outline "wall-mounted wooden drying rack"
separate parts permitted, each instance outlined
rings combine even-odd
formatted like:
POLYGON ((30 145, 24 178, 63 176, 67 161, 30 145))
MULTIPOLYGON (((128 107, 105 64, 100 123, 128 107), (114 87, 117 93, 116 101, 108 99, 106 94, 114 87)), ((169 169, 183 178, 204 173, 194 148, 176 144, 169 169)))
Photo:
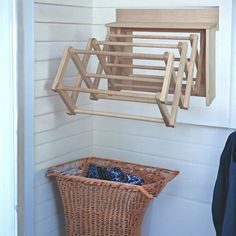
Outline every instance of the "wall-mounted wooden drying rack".
POLYGON ((202 9, 162 9, 148 10, 125 9, 117 10, 117 22, 107 24, 107 35, 105 41, 99 41, 94 38, 89 39, 85 50, 80 50, 70 47, 66 48, 55 78, 52 89, 59 94, 69 110, 69 114, 90 114, 156 122, 164 122, 166 126, 174 127, 179 107, 183 109, 188 109, 190 96, 206 96, 206 104, 210 105, 215 95, 214 57, 215 47, 215 32, 218 28, 219 8, 204 8, 202 9), (79 93, 89 93, 91 100, 105 99, 156 104, 159 108, 162 118, 149 117, 81 109, 76 106, 79 93), (79 75, 71 86, 63 84, 64 73, 71 58, 78 71, 79 75), (88 72, 89 61, 94 55, 97 59, 97 68, 95 73, 88 72), (106 80, 106 86, 101 88, 101 80, 106 80))

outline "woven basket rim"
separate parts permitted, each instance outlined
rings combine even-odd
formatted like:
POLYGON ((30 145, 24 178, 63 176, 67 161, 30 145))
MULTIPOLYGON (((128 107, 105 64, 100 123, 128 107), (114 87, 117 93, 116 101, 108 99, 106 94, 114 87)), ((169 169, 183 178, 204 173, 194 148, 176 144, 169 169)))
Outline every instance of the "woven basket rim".
POLYGON ((48 170, 60 168, 62 166, 68 165, 76 162, 81 161, 88 159, 101 160, 106 161, 110 161, 119 162, 124 164, 136 166, 142 168, 149 168, 155 170, 166 171, 168 173, 177 173, 178 175, 179 171, 177 170, 169 170, 171 169, 157 167, 151 166, 140 164, 129 162, 127 162, 115 159, 109 158, 98 157, 92 156, 86 156, 88 157, 83 157, 78 159, 67 162, 53 166, 48 168, 48 170))
MULTIPOLYGON (((58 173, 53 172, 55 173, 47 173, 47 176, 57 177, 62 178, 69 181, 69 180, 75 182, 82 182, 90 185, 101 186, 109 186, 132 191, 136 191, 138 190, 144 193, 147 197, 151 199, 155 196, 149 193, 148 193, 147 189, 153 186, 155 186, 156 182, 148 183, 149 184, 144 184, 140 186, 121 182, 118 182, 100 179, 90 178, 80 175, 68 176, 58 173)), ((105 161, 112 161, 115 163, 120 163, 134 166, 139 168, 148 169, 155 171, 165 172, 171 175, 168 177, 169 181, 175 177, 179 174, 179 171, 175 170, 171 170, 164 168, 155 167, 144 165, 126 162, 118 160, 102 158, 101 157, 97 157, 91 156, 93 157, 85 157, 81 158, 61 164, 48 168, 48 171, 58 169, 66 165, 72 164, 77 162, 81 162, 85 160, 90 159, 105 161)))

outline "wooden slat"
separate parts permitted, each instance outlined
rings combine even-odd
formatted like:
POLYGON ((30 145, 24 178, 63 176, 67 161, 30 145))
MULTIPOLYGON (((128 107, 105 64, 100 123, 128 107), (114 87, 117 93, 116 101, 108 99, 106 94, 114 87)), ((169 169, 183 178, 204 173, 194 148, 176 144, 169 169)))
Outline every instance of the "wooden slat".
MULTIPOLYGON (((89 59, 90 58, 89 55, 84 55, 83 59, 82 60, 82 64, 84 67, 86 69, 88 65, 89 59)), ((77 87, 81 87, 83 79, 82 81, 82 79, 80 75, 78 75, 74 86, 77 87)), ((71 97, 75 104, 77 100, 79 94, 78 91, 74 91, 74 93, 73 91, 71 97)), ((86 50, 91 50, 92 48, 92 47, 91 43, 92 39, 89 39, 86 46, 86 50)))
POLYGON ((175 40, 190 40, 190 37, 188 36, 178 36, 168 35, 170 36, 164 35, 142 35, 134 34, 130 35, 122 34, 110 34, 110 37, 119 38, 132 38, 149 39, 158 39, 175 40))
POLYGON ((174 127, 174 125, 170 125, 170 115, 168 110, 166 106, 166 104, 162 104, 159 99, 156 99, 157 103, 158 106, 162 116, 165 124, 166 124, 167 127, 174 127))
POLYGON ((198 35, 194 34, 195 35, 191 35, 191 45, 192 49, 191 52, 190 61, 188 65, 188 73, 186 86, 184 100, 184 104, 183 104, 186 109, 189 107, 190 96, 192 91, 193 85, 193 77, 194 67, 196 59, 197 51, 198 39, 198 35))
POLYGON ((187 57, 188 44, 185 42, 184 42, 182 47, 180 63, 179 64, 179 70, 177 74, 177 77, 176 82, 174 95, 172 108, 171 111, 170 125, 174 125, 176 121, 177 113, 180 101, 181 96, 182 84, 183 77, 185 66, 185 64, 187 57))
POLYGON ((128 77, 137 78, 148 78, 153 80, 154 81, 158 79, 163 82, 164 76, 152 75, 150 75, 146 74, 148 75, 142 74, 131 74, 129 75, 128 76, 128 77))
POLYGON ((197 79, 194 88, 194 94, 199 95, 204 95, 205 97, 205 90, 202 91, 201 85, 203 84, 201 83, 206 83, 205 66, 205 58, 206 48, 206 44, 205 39, 206 41, 206 35, 205 31, 201 31, 200 36, 200 49, 196 66, 197 66, 197 79))
POLYGON ((138 47, 146 47, 163 48, 174 48, 174 49, 178 48, 178 44, 165 44, 149 43, 141 43, 125 42, 119 42, 103 41, 97 41, 96 44, 101 45, 110 45, 121 46, 138 47))
MULTIPOLYGON (((98 60, 99 58, 100 65, 103 70, 106 74, 110 74, 112 73, 111 68, 107 67, 106 68, 106 63, 107 61, 105 56, 103 55, 97 54, 98 60)), ((105 52, 103 51, 102 51, 100 47, 97 43, 97 41, 94 37, 91 42, 92 46, 94 49, 95 50, 99 52, 105 52)), ((110 83, 112 89, 114 89, 114 83, 112 80, 110 83)))
MULTIPOLYGON (((121 101, 125 101, 136 102, 143 103, 156 104, 156 100, 154 98, 153 100, 149 99, 140 98, 124 97, 119 96, 111 95, 100 94, 96 96, 98 97, 96 98, 101 99, 116 100, 121 101)), ((124 86, 123 84, 122 86, 124 86)))
POLYGON ((206 87, 205 85, 206 93, 206 105, 209 106, 212 102, 215 96, 215 35, 214 31, 210 30, 206 30, 206 52, 205 56, 206 70, 206 87))
POLYGON ((166 69, 164 78, 163 82, 162 89, 160 97, 160 101, 164 103, 167 101, 167 97, 169 92, 170 82, 171 82, 173 66, 174 62, 174 54, 172 53, 166 53, 166 58, 167 56, 166 63, 166 69))
MULTIPOLYGON (((120 52, 102 51, 94 51, 80 50, 72 48, 70 50, 72 53, 81 54, 97 55, 110 56, 114 56, 126 58, 136 59, 153 60, 157 60, 161 61, 165 59, 164 58, 162 54, 155 54, 137 53, 128 53, 120 52)), ((176 57, 175 60, 176 61, 180 61, 180 58, 176 57)), ((186 60, 190 61, 190 58, 186 58, 186 60)))
MULTIPOLYGON (((71 56, 72 60, 73 60, 75 65, 80 73, 81 76, 87 87, 93 88, 94 87, 90 77, 86 74, 86 71, 83 64, 82 63, 81 59, 80 58, 77 54, 71 53, 71 56)), ((71 52, 71 50, 69 51, 71 52)))
POLYGON ((144 94, 136 93, 125 92, 115 91, 101 89, 97 89, 81 88, 76 88, 72 86, 65 86, 59 85, 61 86, 57 89, 64 91, 77 91, 87 93, 104 94, 120 96, 127 97, 139 98, 150 99, 152 100, 155 99, 155 96, 153 95, 144 94))
POLYGON ((142 77, 137 75, 129 76, 110 75, 105 74, 101 74, 87 73, 86 75, 89 77, 100 78, 114 80, 120 80, 131 81, 148 82, 152 82, 150 83, 157 82, 163 82, 163 76, 158 76, 150 77, 147 75, 142 77))
MULTIPOLYGON (((98 63, 98 68, 97 66, 96 74, 101 74, 103 72, 103 68, 102 68, 100 63, 98 63)), ((100 79, 99 78, 95 78, 94 83, 94 87, 97 88, 98 88, 100 81, 100 79)), ((108 26, 107 30, 106 39, 104 40, 108 40, 110 33, 110 29, 108 26)), ((102 49, 102 51, 107 51, 109 49, 107 45, 104 45, 102 49)), ((94 97, 90 97, 91 99, 94 97)))
POLYGON ((162 83, 155 83, 157 84, 152 83, 151 85, 146 85, 146 83, 144 84, 128 84, 116 83, 116 87, 119 88, 123 89, 124 90, 136 90, 143 91, 141 90, 145 91, 155 93, 158 91, 161 91, 162 85, 162 83))
POLYGON ((136 53, 128 53, 120 52, 102 51, 95 51, 79 50, 71 48, 71 50, 70 51, 77 54, 86 54, 95 55, 112 56, 123 57, 127 58, 140 59, 159 60, 164 60, 163 55, 159 54, 154 54, 136 53))
POLYGON ((56 91, 58 86, 64 75, 64 73, 65 71, 70 58, 69 55, 69 48, 71 47, 66 47, 64 51, 64 53, 59 65, 55 78, 53 82, 52 89, 54 91, 56 91))
MULTIPOLYGON (((114 57, 110 56, 109 58, 108 56, 108 62, 111 63, 118 64, 120 63, 127 64, 125 58, 118 57, 114 57)), ((117 67, 110 67, 113 75, 121 75, 127 71, 127 69, 121 69, 117 67)), ((114 45, 104 45, 107 46, 110 50, 111 51, 116 51, 118 52, 126 50, 126 51, 130 49, 114 45)), ((115 31, 116 34, 120 34, 121 33, 121 29, 120 28, 116 28, 115 31)), ((110 80, 108 80, 108 89, 112 88, 111 87, 110 80)), ((112 42, 113 40, 114 39, 109 37, 105 40, 108 41, 110 40, 112 42)), ((114 31, 114 29, 111 30, 114 31)), ((110 29, 109 26, 108 28, 110 29)), ((121 82, 120 80, 119 82, 121 82)), ((119 42, 119 39, 118 40, 119 42)))
MULTIPOLYGON (((140 65, 135 65, 119 64, 107 63, 106 66, 109 67, 127 68, 138 69, 153 70, 164 70, 167 68, 164 66, 156 66, 140 65)), ((179 68, 174 68, 177 69, 179 68)))
POLYGON ((97 111, 82 109, 76 109, 75 112, 78 113, 83 114, 87 114, 101 116, 113 117, 117 118, 128 119, 144 121, 151 122, 164 123, 162 118, 149 117, 141 116, 132 115, 117 113, 107 112, 97 111))
MULTIPOLYGON (((133 98, 125 97, 125 98, 123 97, 111 95, 107 95, 101 94, 102 95, 97 95, 98 100, 99 99, 116 100, 123 101, 127 101, 143 103, 157 104, 157 100, 155 98, 155 100, 140 98, 133 98)), ((171 101, 166 101, 165 105, 172 106, 173 102, 171 101)), ((131 86, 133 86, 132 84, 131 86)))
POLYGON ((66 91, 57 90, 58 93, 62 99, 68 109, 71 115, 72 113, 74 116, 76 107, 75 105, 71 99, 71 98, 67 93, 66 91))

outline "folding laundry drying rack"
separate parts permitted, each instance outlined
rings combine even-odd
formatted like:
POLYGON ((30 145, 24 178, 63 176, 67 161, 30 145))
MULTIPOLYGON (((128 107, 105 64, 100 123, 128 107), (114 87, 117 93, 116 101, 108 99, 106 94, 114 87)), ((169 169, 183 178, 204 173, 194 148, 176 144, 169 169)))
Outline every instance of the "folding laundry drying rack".
POLYGON ((166 126, 174 127, 179 106, 182 109, 188 109, 191 95, 198 96, 205 96, 209 106, 214 97, 214 37, 218 24, 218 8, 208 8, 206 9, 176 9, 136 10, 127 9, 117 10, 117 22, 107 24, 107 33, 105 41, 100 41, 94 38, 89 39, 85 50, 81 50, 70 47, 66 48, 57 72, 52 89, 58 93, 69 110, 69 114, 89 114, 155 122, 164 122, 166 126), (78 93, 89 93, 91 100, 97 100, 104 99, 156 104, 160 111, 162 118, 140 116, 82 109, 77 107, 78 93), (73 86, 63 84, 64 73, 71 59, 80 74, 75 80, 73 86), (89 60, 94 56, 98 59, 96 74, 88 71, 89 60), (100 88, 101 80, 106 80, 106 87, 100 88), (139 52, 140 47, 153 53, 139 52), (133 72, 146 70, 143 74, 133 72), (158 54, 158 50, 164 51, 158 54))

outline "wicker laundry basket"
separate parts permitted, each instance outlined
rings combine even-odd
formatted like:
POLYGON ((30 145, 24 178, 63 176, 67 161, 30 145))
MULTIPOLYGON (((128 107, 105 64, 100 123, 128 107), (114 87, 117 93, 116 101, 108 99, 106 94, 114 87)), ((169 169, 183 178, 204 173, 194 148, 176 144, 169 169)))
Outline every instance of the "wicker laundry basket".
POLYGON ((169 181, 173 179, 179 172, 166 169, 140 165, 123 162, 93 157, 81 159, 61 165, 56 166, 48 169, 48 176, 56 176, 57 183, 59 188, 64 210, 67 232, 67 236, 139 236, 144 214, 150 200, 157 196, 169 181), (86 178, 88 167, 91 162, 99 166, 110 167, 119 167, 125 172, 141 176, 146 182, 141 186, 109 181, 89 178, 86 178), (71 169, 74 175, 65 175, 66 171, 71 169))

